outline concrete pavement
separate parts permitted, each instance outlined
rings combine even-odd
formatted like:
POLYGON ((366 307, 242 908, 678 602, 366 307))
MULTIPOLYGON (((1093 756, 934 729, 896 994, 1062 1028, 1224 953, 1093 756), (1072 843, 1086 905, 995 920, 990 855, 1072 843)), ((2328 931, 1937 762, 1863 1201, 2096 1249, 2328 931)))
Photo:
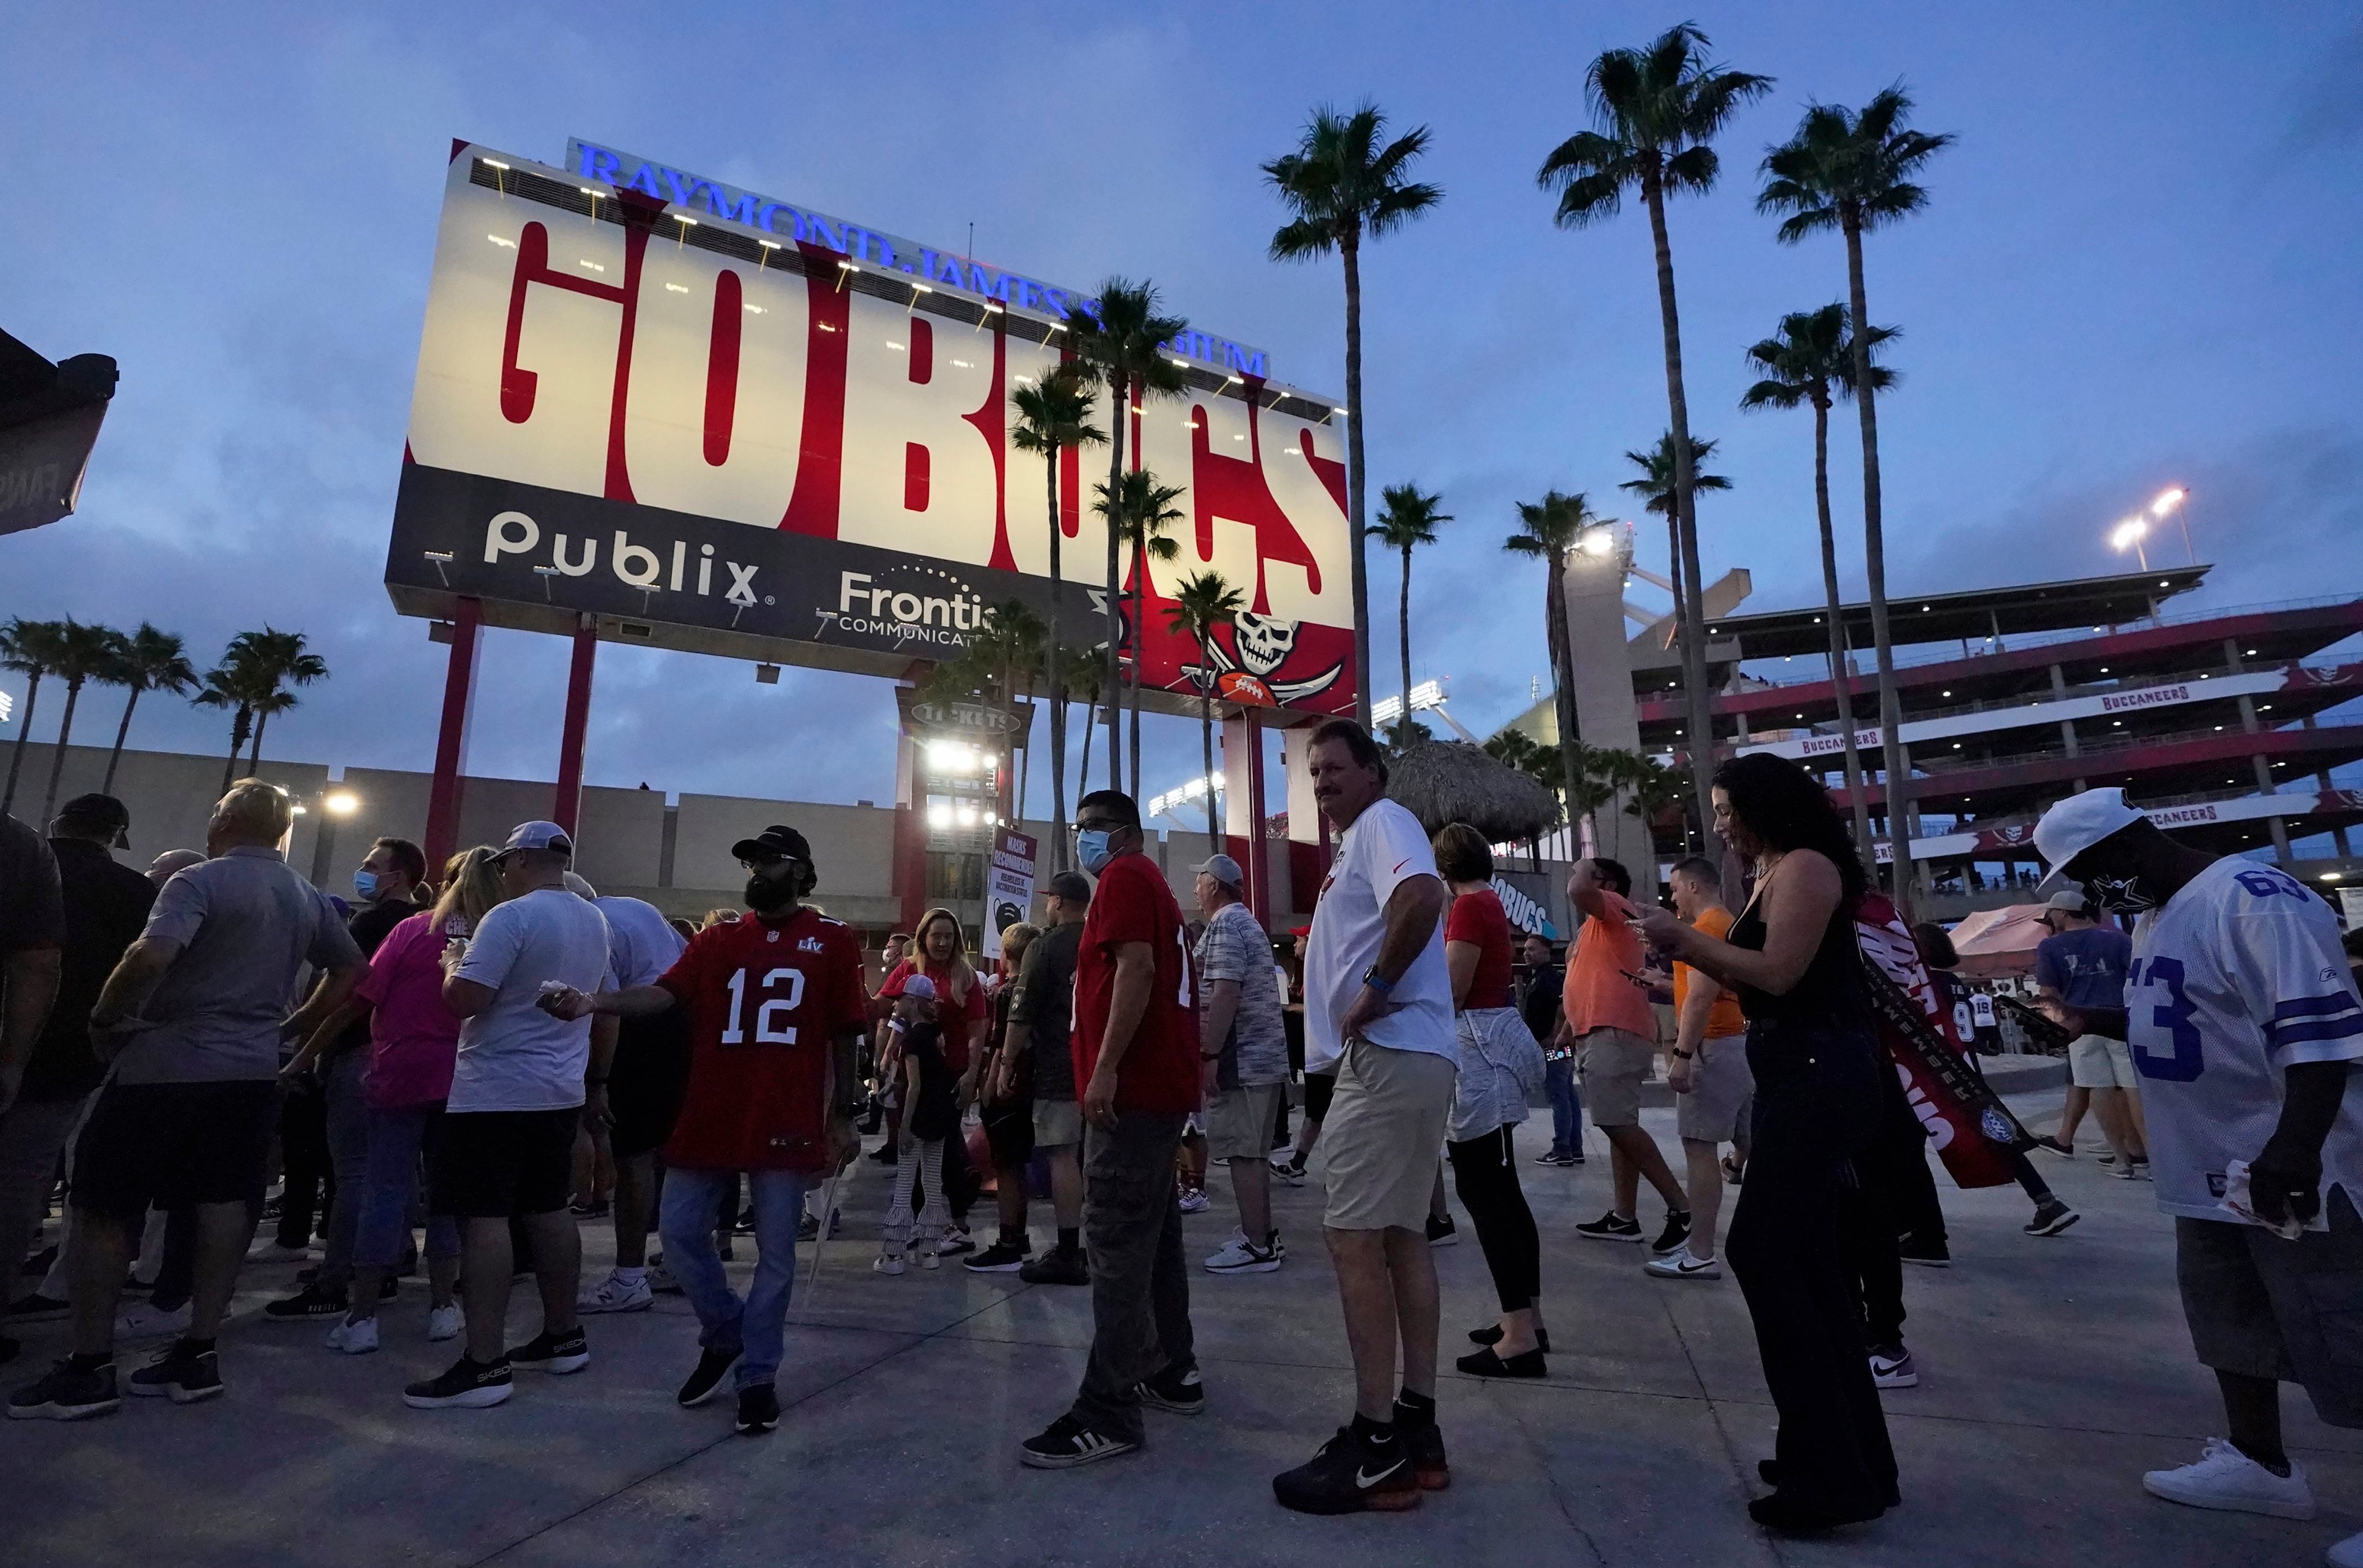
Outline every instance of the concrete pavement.
MULTIPOLYGON (((1193 1278, 1193 1309, 1210 1407, 1195 1419, 1152 1413, 1142 1453, 1067 1473, 1021 1470, 1015 1445, 1065 1407, 1091 1333, 1088 1292, 946 1268, 890 1280, 868 1273, 885 1175, 862 1161, 817 1295, 792 1313, 780 1431, 757 1440, 733 1435, 727 1399, 684 1413, 671 1395, 695 1358, 693 1321, 678 1296, 646 1313, 589 1319, 594 1365, 571 1378, 519 1374, 516 1397, 492 1412, 412 1412, 400 1385, 447 1365, 457 1347, 424 1343, 424 1286, 412 1281, 384 1313, 385 1350, 353 1359, 323 1349, 320 1327, 266 1324, 260 1305, 288 1287, 294 1266, 250 1267, 222 1350, 227 1397, 187 1408, 141 1399, 96 1422, 0 1423, 0 1564, 102 1565, 743 1563, 909 1564, 2136 1564, 2196 1568, 2317 1563, 2326 1543, 2363 1527, 2363 1434, 2323 1427, 2296 1389, 2284 1395, 2291 1446, 2323 1507, 2306 1524, 2176 1507, 2141 1492, 2142 1470, 2188 1461, 2221 1423, 2211 1377, 2191 1361, 2172 1281, 2171 1232, 2147 1184, 2109 1179, 2090 1155, 2041 1167, 2085 1218, 2058 1240, 2025 1239, 2022 1194, 1944 1192, 1956 1265, 1906 1273, 1907 1332, 1924 1383, 1883 1396, 1903 1469, 1903 1507, 1879 1523, 1816 1541, 1770 1540, 1743 1513, 1773 1419, 1735 1282, 1673 1284, 1643 1275, 1644 1248, 1580 1240, 1570 1228, 1606 1207, 1607 1163, 1596 1134, 1587 1167, 1523 1173, 1545 1237, 1546 1311, 1558 1349, 1546 1384, 1485 1384, 1448 1370, 1494 1306, 1474 1236, 1443 1251, 1447 1372, 1438 1397, 1456 1483, 1410 1515, 1317 1520, 1280 1510, 1268 1486, 1349 1413, 1352 1384, 1311 1184, 1277 1192, 1291 1261, 1275 1275, 1193 1278)), ((1210 1212, 1188 1221, 1193 1261, 1217 1249, 1237 1222, 1218 1173, 1210 1212)), ((62 1325, 35 1328, 11 1381, 64 1351, 62 1325)), ((2056 1119, 2058 1091, 2013 1096, 2038 1129, 2056 1119)), ((584 1225, 593 1277, 612 1253, 604 1221, 584 1225)), ((535 1331, 530 1290, 517 1291, 512 1341, 535 1331)), ((1647 1114, 1670 1152, 1670 1113, 1647 1114)), ((1531 1120, 1522 1140, 1528 1159, 1546 1142, 1531 1120)))

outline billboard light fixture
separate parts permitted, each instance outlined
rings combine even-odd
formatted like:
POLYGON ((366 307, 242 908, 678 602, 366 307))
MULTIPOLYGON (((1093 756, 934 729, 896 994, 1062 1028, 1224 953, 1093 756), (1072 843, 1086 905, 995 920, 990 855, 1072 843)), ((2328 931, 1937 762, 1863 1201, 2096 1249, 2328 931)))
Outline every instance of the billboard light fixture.
POLYGON ((506 171, 511 167, 507 162, 487 157, 481 160, 487 165, 497 170, 506 171))
POLYGON ((680 213, 669 215, 676 221, 685 226, 693 227, 699 225, 699 220, 685 214, 680 213))
POLYGON ((780 242, 767 239, 759 239, 757 244, 763 249, 770 250, 782 249, 780 242))
POLYGON ((487 233, 487 239, 497 246, 512 249, 516 249, 516 241, 499 235, 487 233))

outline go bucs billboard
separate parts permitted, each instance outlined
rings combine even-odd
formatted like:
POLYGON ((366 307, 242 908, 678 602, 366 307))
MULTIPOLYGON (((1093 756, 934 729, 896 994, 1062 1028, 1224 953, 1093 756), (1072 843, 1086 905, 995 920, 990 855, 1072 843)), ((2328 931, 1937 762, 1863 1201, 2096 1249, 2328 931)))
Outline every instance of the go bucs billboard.
MULTIPOLYGON (((487 623, 570 632, 588 614, 605 638, 890 675, 957 654, 998 604, 1017 599, 1046 617, 1055 591, 1071 647, 1105 639, 1105 534, 1087 501, 1105 475, 1104 448, 1066 453, 1060 478, 1061 582, 1051 584, 1045 462, 1014 447, 1012 396, 1067 356, 1068 324, 1097 307, 1089 296, 594 144, 575 142, 563 169, 460 142, 450 160, 387 567, 388 591, 403 613, 447 617, 461 595, 482 599, 487 623)), ((1159 706, 1193 706, 1202 681, 1232 701, 1349 712, 1355 693, 1342 417, 1328 401, 1274 383, 1260 350, 1195 330, 1167 344, 1190 389, 1126 411, 1126 462, 1183 490, 1173 561, 1124 562, 1124 582, 1147 570, 1145 624, 1131 626, 1128 592, 1113 622, 1159 706), (1207 668, 1163 614, 1182 579, 1210 569, 1241 590, 1250 607, 1217 638, 1207 668)))

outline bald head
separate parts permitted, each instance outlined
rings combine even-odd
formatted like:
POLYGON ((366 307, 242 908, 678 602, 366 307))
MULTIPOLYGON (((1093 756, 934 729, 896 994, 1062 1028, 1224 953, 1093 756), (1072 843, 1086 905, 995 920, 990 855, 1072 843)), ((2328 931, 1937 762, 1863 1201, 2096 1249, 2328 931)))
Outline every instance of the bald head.
POLYGON ((208 828, 208 848, 216 853, 232 847, 276 848, 293 826, 293 803, 283 790, 260 779, 249 778, 235 783, 216 806, 208 828))
POLYGON ((165 851, 156 857, 145 874, 159 888, 180 871, 203 863, 207 857, 203 851, 177 849, 165 851))

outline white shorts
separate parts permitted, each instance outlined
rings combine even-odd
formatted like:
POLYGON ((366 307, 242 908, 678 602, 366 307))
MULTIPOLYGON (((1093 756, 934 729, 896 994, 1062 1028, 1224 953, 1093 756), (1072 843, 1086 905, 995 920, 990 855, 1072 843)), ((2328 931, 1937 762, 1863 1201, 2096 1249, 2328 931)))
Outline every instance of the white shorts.
POLYGON ((2138 1082, 2126 1042, 2098 1035, 2086 1033, 2071 1042, 2068 1053, 2072 1085, 2089 1090, 2113 1088, 2138 1091, 2138 1082))

